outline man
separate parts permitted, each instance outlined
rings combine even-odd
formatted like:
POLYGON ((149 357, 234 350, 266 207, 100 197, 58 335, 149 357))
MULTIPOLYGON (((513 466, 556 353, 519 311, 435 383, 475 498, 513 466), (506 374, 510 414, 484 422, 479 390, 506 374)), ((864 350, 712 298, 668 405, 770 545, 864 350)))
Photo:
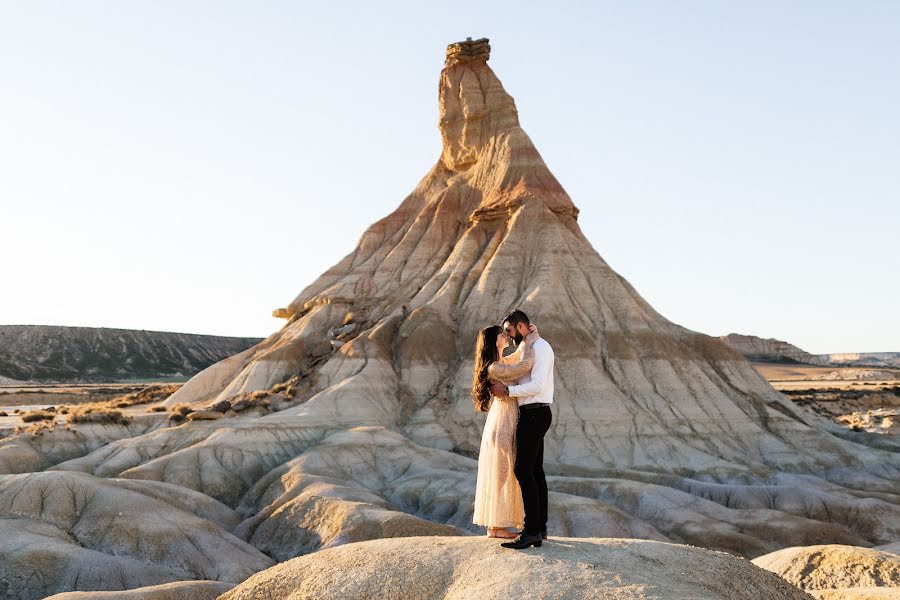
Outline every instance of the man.
MULTIPOLYGON (((521 487, 525 514, 523 530, 515 540, 500 544, 506 548, 523 549, 532 546, 539 547, 546 536, 548 513, 548 492, 543 466, 543 441, 552 421, 550 405, 553 401, 554 383, 554 353, 548 342, 541 337, 534 344, 534 364, 530 375, 522 377, 516 385, 507 386, 496 381, 491 387, 492 395, 516 398, 519 408, 519 416, 516 433, 515 475, 521 487)), ((520 345, 529 332, 530 320, 522 310, 515 310, 503 321, 503 328, 508 336, 520 345)))

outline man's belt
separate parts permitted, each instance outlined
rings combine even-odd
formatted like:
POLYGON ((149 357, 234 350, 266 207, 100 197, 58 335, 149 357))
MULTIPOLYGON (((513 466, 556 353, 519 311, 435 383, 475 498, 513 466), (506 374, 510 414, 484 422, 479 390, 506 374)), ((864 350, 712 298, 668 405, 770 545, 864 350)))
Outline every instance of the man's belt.
POLYGON ((519 410, 522 411, 530 410, 543 407, 550 407, 549 403, 530 403, 519 406, 519 410))

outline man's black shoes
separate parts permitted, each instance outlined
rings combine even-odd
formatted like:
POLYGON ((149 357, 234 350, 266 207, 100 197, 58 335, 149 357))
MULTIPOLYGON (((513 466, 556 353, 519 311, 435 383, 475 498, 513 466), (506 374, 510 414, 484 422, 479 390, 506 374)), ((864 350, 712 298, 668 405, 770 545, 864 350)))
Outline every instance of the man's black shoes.
POLYGON ((542 543, 542 538, 541 534, 527 534, 522 532, 517 538, 509 542, 502 543, 501 546, 506 548, 517 549, 524 549, 532 546, 537 547, 541 547, 542 543))

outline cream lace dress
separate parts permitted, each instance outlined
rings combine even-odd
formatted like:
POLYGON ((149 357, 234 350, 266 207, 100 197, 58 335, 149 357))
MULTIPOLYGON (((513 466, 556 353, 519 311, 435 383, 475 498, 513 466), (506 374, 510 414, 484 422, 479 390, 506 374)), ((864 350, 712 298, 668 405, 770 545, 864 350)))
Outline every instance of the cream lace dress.
MULTIPOLYGON (((517 399, 492 397, 484 429, 480 448, 473 520, 474 524, 496 528, 522 528, 524 524, 524 506, 520 487, 514 472, 516 451, 515 438, 518 415, 517 399)), ((532 345, 538 336, 531 333, 515 352, 490 365, 488 372, 491 378, 501 381, 505 384, 513 384, 521 377, 530 373, 534 363, 534 353, 532 345)))

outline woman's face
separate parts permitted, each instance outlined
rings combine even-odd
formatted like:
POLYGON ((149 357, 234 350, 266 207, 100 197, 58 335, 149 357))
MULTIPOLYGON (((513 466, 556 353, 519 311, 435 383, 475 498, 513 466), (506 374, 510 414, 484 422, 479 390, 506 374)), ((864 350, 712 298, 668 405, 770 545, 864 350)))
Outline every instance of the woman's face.
POLYGON ((498 335, 496 345, 497 343, 497 348, 500 355, 502 356, 504 350, 509 344, 509 337, 502 330, 498 335))

